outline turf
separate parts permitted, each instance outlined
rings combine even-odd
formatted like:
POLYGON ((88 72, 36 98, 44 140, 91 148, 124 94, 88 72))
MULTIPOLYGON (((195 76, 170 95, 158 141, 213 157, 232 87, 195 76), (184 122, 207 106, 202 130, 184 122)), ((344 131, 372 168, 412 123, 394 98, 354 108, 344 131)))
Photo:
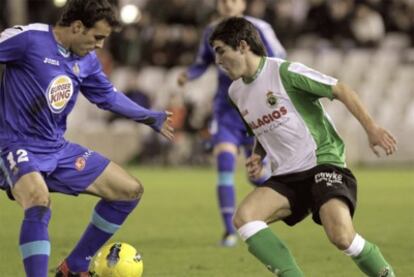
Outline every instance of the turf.
MULTIPOLYGON (((264 267, 251 256, 242 243, 231 249, 219 248, 218 243, 222 230, 215 198, 215 174, 213 169, 187 168, 173 169, 140 167, 129 170, 145 184, 145 195, 139 206, 111 241, 125 241, 135 246, 142 253, 144 261, 144 277, 235 277, 271 276, 264 267)), ((358 231, 365 237, 379 245, 383 253, 396 270, 397 276, 414 276, 414 172, 409 170, 360 169, 353 171, 359 180, 359 196, 355 224, 358 231)), ((324 235, 322 228, 315 225, 309 218, 292 229, 281 223, 275 223, 272 227, 291 249, 306 275, 312 277, 345 277, 363 276, 352 262, 330 244, 324 235)), ((65 257, 76 242, 88 222, 93 207, 97 200, 91 196, 71 197, 54 194, 52 198, 52 219, 50 225, 50 234, 52 245, 50 264, 51 271, 60 260, 65 257)), ((24 276, 23 269, 17 247, 22 210, 16 203, 8 200, 2 192, 0 198, 0 277, 15 277, 24 276)), ((237 176, 238 200, 252 188, 246 183, 243 170, 239 170, 237 176)))

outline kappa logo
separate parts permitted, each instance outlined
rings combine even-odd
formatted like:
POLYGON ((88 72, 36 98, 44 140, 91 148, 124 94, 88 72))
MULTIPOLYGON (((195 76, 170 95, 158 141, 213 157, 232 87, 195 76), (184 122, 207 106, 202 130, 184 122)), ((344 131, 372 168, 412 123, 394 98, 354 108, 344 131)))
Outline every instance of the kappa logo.
POLYGON ((326 182, 327 187, 328 186, 332 186, 334 184, 340 184, 344 183, 342 181, 343 176, 342 175, 335 172, 321 172, 317 174, 316 174, 314 178, 315 179, 315 183, 319 183, 323 181, 326 182))
POLYGON ((49 64, 53 65, 58 66, 60 65, 59 61, 51 58, 45 57, 43 61, 43 63, 48 64, 49 64))

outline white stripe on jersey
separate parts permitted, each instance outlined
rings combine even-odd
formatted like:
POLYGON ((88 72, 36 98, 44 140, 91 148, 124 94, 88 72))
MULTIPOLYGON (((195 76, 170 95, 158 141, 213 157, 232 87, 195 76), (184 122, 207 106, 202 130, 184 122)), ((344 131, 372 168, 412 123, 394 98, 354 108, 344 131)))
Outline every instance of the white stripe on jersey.
POLYGON ((289 71, 292 72, 299 74, 318 82, 333 86, 337 84, 338 80, 334 78, 321 73, 304 65, 300 63, 291 63, 288 68, 289 71))
POLYGON ((48 32, 49 30, 49 26, 48 24, 38 23, 32 23, 34 24, 30 24, 26 26, 24 26, 22 27, 29 29, 27 30, 32 30, 48 32))
POLYGON ((23 26, 21 25, 17 25, 11 28, 9 28, 3 31, 0 36, 0 43, 1 43, 15 36, 23 33, 24 32, 32 30, 49 32, 49 25, 41 23, 35 23, 33 24, 23 26))

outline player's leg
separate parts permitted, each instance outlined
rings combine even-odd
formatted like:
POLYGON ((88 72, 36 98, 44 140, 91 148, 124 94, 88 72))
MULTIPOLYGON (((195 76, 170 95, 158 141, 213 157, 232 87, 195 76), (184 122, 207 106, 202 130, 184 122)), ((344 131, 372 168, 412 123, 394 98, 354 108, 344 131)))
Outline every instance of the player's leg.
POLYGON ((289 200, 283 195, 269 187, 264 186, 255 188, 241 203, 237 209, 234 218, 234 224, 243 240, 248 246, 248 250, 272 272, 281 277, 302 277, 303 273, 298 266, 286 245, 270 230, 267 223, 283 219, 291 215, 291 209, 289 200))
POLYGON ((50 191, 76 195, 83 193, 91 194, 102 198, 97 204, 92 214, 91 221, 80 240, 64 262, 58 268, 55 276, 70 276, 70 272, 78 272, 82 274, 87 274, 90 259, 96 252, 119 228, 129 214, 136 206, 143 190, 141 184, 120 167, 98 153, 76 144, 69 143, 55 155, 57 163, 52 173, 44 178, 50 191))
POLYGON ((32 172, 21 176, 12 188, 12 194, 15 199, 24 209, 24 218, 21 226, 19 243, 25 269, 26 276, 31 277, 46 277, 48 274, 48 263, 50 252, 50 244, 48 232, 48 226, 51 216, 49 194, 47 187, 41 175, 37 172, 32 172))
POLYGON ((78 243, 66 259, 67 266, 71 272, 84 272, 88 270, 90 259, 108 240, 121 226, 127 217, 134 209, 137 205, 143 193, 143 188, 140 182, 129 174, 115 163, 111 162, 93 184, 92 184, 84 191, 86 193, 98 196, 102 198, 96 205, 92 215, 91 221, 78 243))
POLYGON ((341 250, 347 255, 351 257, 358 266, 367 276, 378 277, 391 277, 395 276, 391 267, 386 261, 382 255, 378 247, 365 239, 355 232, 353 225, 351 216, 348 205, 343 200, 333 198, 321 206, 319 214, 326 233, 329 239, 337 248, 341 250))
POLYGON ((340 168, 330 165, 321 165, 316 168, 312 189, 312 193, 315 205, 313 208, 313 218, 315 222, 322 224, 329 239, 335 246, 346 254, 350 256, 363 272, 369 276, 383 277, 388 276, 388 277, 395 276, 391 267, 385 260, 377 246, 367 241, 355 232, 352 220, 352 216, 355 210, 356 202, 356 193, 357 187, 356 180, 351 171, 345 168, 340 168))
POLYGON ((221 245, 228 247, 234 246, 237 242, 236 231, 232 223, 232 219, 235 208, 235 197, 234 174, 238 149, 235 144, 228 142, 222 142, 215 145, 214 149, 214 153, 216 160, 218 178, 217 183, 217 196, 219 207, 225 230, 224 234, 222 238, 221 245))
POLYGON ((8 149, 0 153, 0 167, 9 197, 14 198, 24 210, 24 216, 21 227, 20 233, 19 244, 26 273, 30 277, 47 277, 48 263, 50 252, 50 243, 48 233, 48 225, 51 217, 49 192, 44 179, 40 173, 37 157, 32 153, 20 147, 14 147, 10 145, 8 149))

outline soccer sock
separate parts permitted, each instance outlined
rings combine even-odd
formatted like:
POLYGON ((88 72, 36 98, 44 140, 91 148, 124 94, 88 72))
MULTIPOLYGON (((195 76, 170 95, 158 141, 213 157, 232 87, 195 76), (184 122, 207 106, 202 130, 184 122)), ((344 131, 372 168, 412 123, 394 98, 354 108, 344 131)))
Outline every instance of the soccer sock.
POLYGON ((363 239, 360 235, 356 234, 349 248, 343 251, 346 255, 351 256, 354 261, 363 272, 369 276, 376 277, 394 277, 395 275, 391 266, 385 260, 377 246, 363 239))
POLYGON ((48 273, 48 261, 50 253, 50 243, 48 235, 48 225, 51 216, 51 212, 49 208, 44 206, 35 206, 25 210, 24 219, 21 228, 19 244, 27 277, 47 277, 48 273))
POLYGON ((284 244, 268 227, 266 223, 262 221, 252 221, 242 226, 238 231, 242 239, 247 243, 249 252, 262 262, 272 273, 276 273, 280 277, 302 277, 304 276, 290 252, 288 248, 284 244))
POLYGON ((236 233, 232 223, 232 217, 234 212, 235 206, 234 176, 235 158, 233 154, 229 152, 222 152, 217 156, 218 178, 218 184, 217 188, 218 200, 222 218, 227 234, 236 233))
POLYGON ((84 272, 88 270, 89 263, 91 258, 103 245, 120 227, 127 217, 138 204, 139 200, 129 201, 106 201, 102 199, 97 204, 94 210, 91 221, 86 230, 74 249, 66 259, 69 269, 73 272, 84 272))

